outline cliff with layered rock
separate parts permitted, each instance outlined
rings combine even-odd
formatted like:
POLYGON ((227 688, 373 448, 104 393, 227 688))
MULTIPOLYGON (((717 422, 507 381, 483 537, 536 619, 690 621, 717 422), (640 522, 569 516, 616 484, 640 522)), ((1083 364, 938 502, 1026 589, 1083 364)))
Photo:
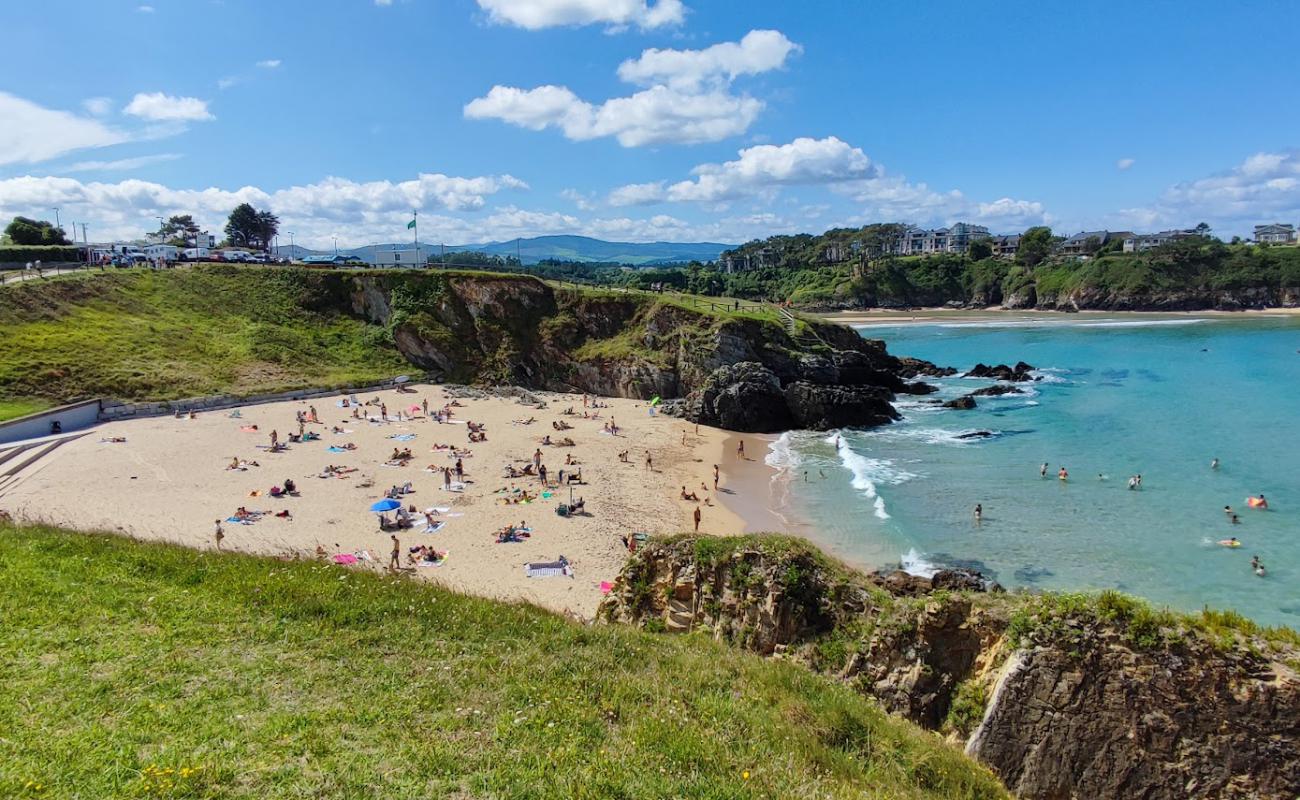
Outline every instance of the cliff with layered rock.
POLYGON ((902 574, 866 575, 837 564, 803 541, 779 537, 684 537, 651 542, 633 556, 600 610, 603 620, 716 638, 839 677, 893 712, 945 734, 997 774, 1021 798, 1295 798, 1300 788, 1300 638, 1290 629, 1262 629, 1232 613, 1206 611, 1196 617, 1159 611, 1129 597, 1109 592, 1094 596, 1008 594, 968 573, 945 572, 928 579, 902 574))
POLYGON ((735 430, 768 432, 796 428, 822 429, 883 424, 898 417, 891 404, 897 393, 926 393, 930 387, 904 379, 905 364, 886 352, 882 342, 865 340, 848 328, 810 319, 782 320, 774 310, 726 310, 691 306, 685 301, 661 295, 564 289, 524 276, 426 272, 363 274, 351 278, 351 309, 371 322, 388 328, 402 356, 442 380, 512 384, 558 391, 580 391, 609 396, 683 398, 666 409, 690 420, 735 430))
POLYGON ((244 395, 302 388, 370 384, 415 369, 440 380, 644 398, 683 399, 669 408, 699 422, 750 431, 879 424, 895 417, 891 402, 897 392, 927 391, 927 387, 899 376, 918 372, 850 329, 811 319, 782 318, 773 306, 729 306, 684 296, 557 287, 532 276, 444 270, 325 270, 215 265, 174 270, 89 273, 0 288, 0 400, 34 398, 50 404, 100 396, 127 401, 167 400, 216 393, 244 395))

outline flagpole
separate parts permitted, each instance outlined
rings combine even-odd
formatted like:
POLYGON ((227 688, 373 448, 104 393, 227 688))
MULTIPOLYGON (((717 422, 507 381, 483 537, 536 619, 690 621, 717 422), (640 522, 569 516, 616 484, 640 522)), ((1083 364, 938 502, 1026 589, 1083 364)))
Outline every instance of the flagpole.
POLYGON ((415 257, 418 265, 419 254, 420 255, 418 240, 418 210, 413 210, 413 217, 414 231, 415 257))

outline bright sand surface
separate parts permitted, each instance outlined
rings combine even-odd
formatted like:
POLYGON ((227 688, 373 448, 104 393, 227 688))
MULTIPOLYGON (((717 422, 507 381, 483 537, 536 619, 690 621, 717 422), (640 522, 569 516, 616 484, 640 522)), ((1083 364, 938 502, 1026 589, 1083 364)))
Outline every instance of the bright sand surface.
MULTIPOLYGON (((340 397, 247 406, 233 419, 229 410, 201 413, 194 419, 160 417, 107 423, 54 451, 39 470, 0 497, 0 506, 22 519, 43 521, 83 530, 106 530, 204 548, 214 548, 214 520, 222 518, 225 550, 316 557, 318 545, 329 556, 369 551, 376 567, 387 566, 392 543, 369 508, 392 486, 413 483, 414 493, 401 498, 408 508, 448 508, 443 529, 427 534, 421 513, 414 528, 399 531, 403 570, 457 590, 492 597, 521 600, 591 619, 601 598, 600 582, 614 580, 627 558, 621 536, 690 531, 697 506, 702 512, 701 532, 735 535, 747 526, 713 491, 713 463, 722 464, 724 489, 736 460, 726 432, 650 413, 646 401, 600 398, 599 419, 583 419, 583 396, 535 393, 549 404, 543 410, 509 398, 458 399, 450 423, 439 423, 420 414, 400 422, 395 415, 428 400, 431 414, 450 401, 440 386, 414 386, 415 393, 371 392, 360 401, 379 399, 387 405, 389 422, 380 422, 378 405, 363 407, 370 420, 352 418, 352 408, 339 408, 340 397), (506 504, 498 491, 514 487, 540 493, 537 477, 503 478, 506 464, 522 469, 540 448, 554 496, 524 504, 506 504), (295 414, 315 405, 320 423, 305 425, 322 440, 289 444, 285 452, 269 453, 269 433, 275 428, 282 442, 298 430, 295 414), (432 450, 436 443, 469 449, 464 491, 444 491, 441 467, 456 464, 449 450, 432 450), (569 500, 569 487, 556 487, 557 473, 580 469, 585 484, 572 486, 574 498, 584 498, 589 516, 559 517, 555 507, 569 500), (525 577, 524 563, 553 561, 563 555, 570 561, 575 577, 525 577), (449 555, 439 567, 408 566, 406 549, 425 544, 449 555), (249 526, 226 521, 241 505, 253 511, 291 511, 291 520, 267 515, 249 526), (496 530, 524 521, 532 535, 519 543, 496 543, 496 530), (410 448, 413 458, 406 467, 385 465, 395 448, 410 448), (293 479, 300 497, 272 498, 267 491, 293 479), (486 424, 487 442, 469 443, 467 421, 486 424), (545 446, 539 442, 547 435, 573 438, 574 447, 545 446), (320 478, 327 464, 357 469, 344 476, 320 478), (259 463, 244 470, 228 469, 233 458, 259 463), (682 485, 700 497, 700 503, 680 499, 682 485), (611 418, 621 429, 616 437, 601 430, 611 418), (357 449, 336 454, 326 448, 350 443, 357 449), (557 432, 551 423, 562 419, 574 428, 557 432), (580 463, 566 468, 566 454, 580 463), (415 435, 405 442, 388 437, 415 435), (647 448, 654 468, 646 469, 647 448)), ((755 439, 753 455, 760 465, 765 450, 755 439)), ((735 508, 741 496, 726 496, 735 508)))

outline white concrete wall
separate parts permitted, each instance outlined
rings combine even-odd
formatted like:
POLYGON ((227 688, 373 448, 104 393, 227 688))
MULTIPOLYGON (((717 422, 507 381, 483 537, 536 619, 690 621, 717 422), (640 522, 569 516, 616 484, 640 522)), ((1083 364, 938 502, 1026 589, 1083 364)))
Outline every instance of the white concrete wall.
POLYGON ((68 432, 89 428, 99 421, 100 400, 90 400, 82 403, 64 406, 6 422, 0 423, 0 443, 7 443, 47 436, 51 434, 51 423, 56 420, 60 421, 62 432, 68 432))

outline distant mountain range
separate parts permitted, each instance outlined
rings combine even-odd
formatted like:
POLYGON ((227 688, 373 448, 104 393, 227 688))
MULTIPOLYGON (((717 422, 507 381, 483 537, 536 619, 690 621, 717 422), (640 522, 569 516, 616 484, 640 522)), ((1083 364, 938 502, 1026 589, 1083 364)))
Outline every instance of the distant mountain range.
MULTIPOLYGON (((721 253, 736 245, 709 242, 689 243, 659 242, 650 243, 612 242, 582 236, 553 235, 479 244, 447 245, 446 252, 463 252, 472 251, 507 257, 518 254, 523 264, 534 264, 546 259, 554 259, 581 262, 609 262, 642 266, 681 263, 697 260, 702 262, 715 261, 721 253)), ((374 250, 408 250, 413 246, 411 242, 399 243, 385 243, 338 251, 343 254, 369 259, 374 250)), ((326 250, 314 250, 296 246, 279 248, 280 255, 296 258, 330 253, 326 250)), ((432 254, 440 253, 440 244, 421 242, 421 248, 432 254)))

